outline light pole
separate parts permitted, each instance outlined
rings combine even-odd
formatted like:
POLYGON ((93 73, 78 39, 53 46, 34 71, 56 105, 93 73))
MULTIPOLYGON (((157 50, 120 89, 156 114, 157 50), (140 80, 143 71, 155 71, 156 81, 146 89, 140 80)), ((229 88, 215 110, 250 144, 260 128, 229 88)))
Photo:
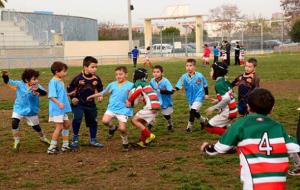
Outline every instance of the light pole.
POLYGON ((131 51, 133 46, 132 41, 132 18, 131 11, 133 10, 133 6, 131 4, 131 0, 128 0, 128 32, 129 40, 128 38, 129 42, 128 41, 129 45, 129 51, 127 52, 130 52, 131 51))
POLYGON ((187 36, 188 30, 187 32, 189 25, 185 24, 187 25, 183 25, 183 26, 185 29, 185 56, 188 57, 187 47, 188 39, 187 41, 187 36))
POLYGON ((163 26, 158 26, 158 27, 160 30, 160 50, 161 58, 163 56, 162 47, 162 43, 163 39, 162 32, 163 26))
POLYGON ((263 23, 263 19, 261 22, 261 53, 263 53, 263 49, 264 47, 263 48, 264 42, 263 43, 264 38, 264 34, 263 23))

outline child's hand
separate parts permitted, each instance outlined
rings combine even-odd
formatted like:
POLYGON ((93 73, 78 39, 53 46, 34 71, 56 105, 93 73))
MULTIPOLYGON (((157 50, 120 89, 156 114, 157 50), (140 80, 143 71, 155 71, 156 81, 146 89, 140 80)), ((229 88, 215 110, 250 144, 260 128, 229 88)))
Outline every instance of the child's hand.
POLYGON ((75 96, 76 92, 75 90, 69 93, 68 92, 68 96, 75 96))
POLYGON ((85 85, 85 80, 80 80, 79 83, 79 85, 85 85))
POLYGON ((214 108, 210 107, 204 111, 207 113, 205 114, 209 115, 213 114, 214 110, 214 108))
POLYGON ((127 99, 126 101, 126 107, 131 107, 131 101, 130 103, 127 99))
POLYGON ((73 98, 72 100, 72 104, 75 106, 78 104, 79 100, 77 98, 73 98))
POLYGON ((98 97, 98 102, 102 102, 103 100, 103 96, 99 96, 101 97, 98 97))
POLYGON ((59 101, 58 106, 60 109, 64 109, 64 104, 60 102, 59 101))

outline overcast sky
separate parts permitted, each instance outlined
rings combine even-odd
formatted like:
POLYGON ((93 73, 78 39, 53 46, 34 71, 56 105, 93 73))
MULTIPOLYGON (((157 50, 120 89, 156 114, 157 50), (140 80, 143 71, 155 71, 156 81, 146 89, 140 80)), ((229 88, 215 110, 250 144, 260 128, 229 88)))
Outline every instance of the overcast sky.
MULTIPOLYGON (((7 7, 9 9, 14 9, 20 11, 51 11, 57 14, 62 14, 94 18, 100 21, 110 21, 116 23, 127 23, 127 0, 8 0, 7 7)), ((211 9, 228 2, 237 4, 243 13, 251 16, 256 15, 261 15, 270 18, 273 12, 281 12, 280 0, 131 0, 135 8, 133 12, 133 19, 134 23, 143 23, 143 18, 148 17, 163 16, 166 8, 171 5, 182 4, 186 4, 190 6, 190 14, 208 14, 210 9, 211 9)))

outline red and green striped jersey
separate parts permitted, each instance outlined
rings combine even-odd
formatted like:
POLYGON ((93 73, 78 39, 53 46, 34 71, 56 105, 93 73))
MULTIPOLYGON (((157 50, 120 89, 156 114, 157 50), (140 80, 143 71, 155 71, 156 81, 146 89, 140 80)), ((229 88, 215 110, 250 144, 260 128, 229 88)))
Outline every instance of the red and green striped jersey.
POLYGON ((237 117, 238 112, 234 95, 232 91, 231 84, 223 77, 218 77, 216 81, 215 87, 216 95, 217 93, 217 98, 219 101, 219 103, 215 106, 214 107, 218 109, 225 109, 228 105, 229 111, 228 119, 233 119, 237 117), (221 106, 218 106, 219 105, 221 106))
POLYGON ((281 190, 285 189, 286 183, 286 176, 288 168, 288 153, 300 152, 300 148, 291 137, 289 137, 281 124, 264 115, 256 114, 249 114, 249 115, 236 121, 232 125, 214 147, 217 152, 224 153, 234 146, 237 146, 240 160, 241 170, 241 181, 243 182, 244 188, 242 189, 265 190, 281 190))
POLYGON ((138 81, 135 82, 133 92, 128 99, 128 101, 132 103, 137 98, 141 95, 143 96, 145 104, 144 109, 155 110, 159 110, 160 108, 160 103, 158 97, 156 93, 150 85, 146 82, 138 80, 138 81))

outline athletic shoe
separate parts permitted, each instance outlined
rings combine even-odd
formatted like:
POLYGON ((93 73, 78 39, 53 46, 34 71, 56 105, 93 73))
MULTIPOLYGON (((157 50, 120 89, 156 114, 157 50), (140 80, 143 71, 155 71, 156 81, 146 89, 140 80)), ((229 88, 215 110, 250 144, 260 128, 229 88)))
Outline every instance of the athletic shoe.
POLYGON ((114 126, 111 128, 109 128, 108 133, 108 139, 114 138, 113 137, 115 132, 117 131, 118 127, 119 126, 114 126))
POLYGON ((148 137, 145 141, 146 144, 148 144, 153 141, 156 137, 152 132, 150 135, 150 137, 148 137))
POLYGON ((56 147, 54 147, 50 149, 50 146, 47 150, 47 153, 50 154, 58 154, 59 153, 59 149, 56 147))
POLYGON ((77 151, 79 148, 79 144, 76 142, 72 142, 71 146, 69 147, 73 150, 71 151, 77 151))
POLYGON ((190 133, 191 131, 192 133, 192 126, 189 126, 189 124, 186 128, 186 132, 190 133))
POLYGON ((129 150, 129 144, 122 144, 123 149, 121 150, 124 152, 128 152, 129 150))
POLYGON ((40 137, 40 141, 46 144, 50 145, 50 141, 47 137, 43 136, 45 137, 40 137))
POLYGON ((168 125, 168 127, 167 127, 169 132, 174 132, 173 125, 168 125))
POLYGON ((208 122, 208 118, 206 117, 201 116, 200 120, 201 130, 202 130, 207 126, 208 122))
POLYGON ((14 141, 13 147, 13 151, 18 152, 20 148, 20 142, 18 141, 14 141))
POLYGON ((104 145, 100 143, 95 139, 90 141, 90 145, 98 148, 103 148, 104 146, 104 145))
POLYGON ((69 146, 62 146, 61 149, 62 152, 68 152, 72 150, 73 149, 69 146))
POLYGON ((288 170, 288 175, 295 176, 300 176, 300 168, 298 167, 291 170, 288 170))
POLYGON ((142 148, 146 148, 146 146, 144 142, 142 141, 139 142, 135 144, 142 148))

